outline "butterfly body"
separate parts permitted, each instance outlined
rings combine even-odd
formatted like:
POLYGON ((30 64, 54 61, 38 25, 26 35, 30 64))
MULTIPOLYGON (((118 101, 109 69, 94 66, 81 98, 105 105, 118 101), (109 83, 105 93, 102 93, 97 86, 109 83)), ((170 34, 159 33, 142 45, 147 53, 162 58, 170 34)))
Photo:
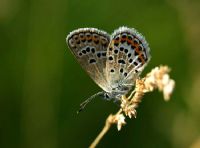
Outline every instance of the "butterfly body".
POLYGON ((134 29, 129 28, 125 27, 121 27, 114 31, 114 34, 110 35, 104 31, 99 30, 94 28, 81 28, 71 32, 67 37, 66 41, 70 49, 75 56, 78 61, 83 68, 94 81, 98 85, 104 90, 100 95, 109 100, 113 97, 116 101, 120 99, 122 95, 126 95, 130 91, 134 85, 135 81, 139 76, 142 71, 149 61, 150 59, 150 50, 148 44, 143 36, 134 29))

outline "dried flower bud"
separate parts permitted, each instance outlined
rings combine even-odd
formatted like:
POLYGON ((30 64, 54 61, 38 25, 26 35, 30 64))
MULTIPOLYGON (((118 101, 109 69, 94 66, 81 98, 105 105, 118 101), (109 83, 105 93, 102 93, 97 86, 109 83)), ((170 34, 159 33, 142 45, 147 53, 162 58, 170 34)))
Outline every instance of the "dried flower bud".
POLYGON ((172 93, 174 89, 175 85, 175 81, 173 80, 169 80, 168 84, 164 86, 166 87, 163 88, 163 92, 165 101, 168 101, 169 100, 172 93))
POLYGON ((114 116, 114 121, 113 122, 117 123, 117 127, 118 131, 120 131, 122 127, 122 126, 126 124, 124 115, 122 114, 118 114, 114 116))
POLYGON ((132 116, 136 118, 136 113, 137 115, 136 109, 141 101, 144 94, 148 92, 150 92, 156 89, 158 89, 161 91, 163 91, 164 98, 167 102, 169 100, 172 93, 174 89, 175 85, 175 81, 171 79, 170 78, 169 74, 170 70, 167 66, 161 66, 155 68, 143 78, 141 79, 137 79, 136 82, 135 90, 133 91, 129 97, 123 96, 122 95, 121 102, 121 108, 125 115, 128 116, 130 117, 128 118, 132 118, 132 116))

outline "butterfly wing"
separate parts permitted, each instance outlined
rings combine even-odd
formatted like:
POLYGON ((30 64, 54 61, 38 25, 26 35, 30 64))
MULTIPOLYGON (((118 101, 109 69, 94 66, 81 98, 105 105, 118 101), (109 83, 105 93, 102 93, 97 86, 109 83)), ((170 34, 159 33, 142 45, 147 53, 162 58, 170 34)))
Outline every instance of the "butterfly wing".
POLYGON ((110 34, 109 36, 106 32, 93 28, 82 28, 73 31, 67 36, 66 41, 70 49, 80 64, 94 81, 104 90, 107 91, 108 87, 107 82, 105 75, 106 57, 106 53, 108 45, 110 41, 110 34))
POLYGON ((111 37, 111 40, 108 48, 107 55, 108 59, 106 63, 106 69, 107 73, 106 76, 109 84, 112 88, 116 88, 120 86, 120 85, 127 86, 129 91, 131 89, 134 84, 135 80, 139 75, 142 71, 150 59, 149 49, 148 44, 143 36, 134 29, 132 29, 125 27, 120 27, 119 29, 115 30, 111 37))

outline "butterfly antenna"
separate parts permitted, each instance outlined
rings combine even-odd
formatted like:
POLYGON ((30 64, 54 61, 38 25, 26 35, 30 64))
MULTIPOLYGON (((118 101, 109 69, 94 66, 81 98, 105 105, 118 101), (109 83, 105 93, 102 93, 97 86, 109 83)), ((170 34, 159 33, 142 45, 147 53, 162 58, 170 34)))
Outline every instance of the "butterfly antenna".
POLYGON ((93 95, 80 104, 80 107, 78 111, 77 110, 77 114, 81 112, 89 102, 95 98, 95 97, 100 96, 104 94, 103 90, 102 92, 99 92, 93 95))

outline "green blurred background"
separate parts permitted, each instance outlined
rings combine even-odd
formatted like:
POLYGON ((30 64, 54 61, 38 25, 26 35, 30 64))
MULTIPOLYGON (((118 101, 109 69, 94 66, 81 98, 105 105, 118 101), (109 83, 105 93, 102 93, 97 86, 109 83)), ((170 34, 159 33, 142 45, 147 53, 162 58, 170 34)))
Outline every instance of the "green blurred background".
POLYGON ((152 58, 143 75, 153 68, 162 64, 172 67, 171 76, 176 82, 176 89, 169 102, 164 102, 162 94, 157 91, 146 95, 138 110, 138 114, 137 119, 130 120, 126 120, 127 124, 119 133, 114 125, 97 147, 126 147, 171 148, 200 147, 200 100, 199 96, 200 84, 200 70, 199 66, 200 58, 200 0, 126 0, 121 1, 111 0, 103 0, 99 1, 85 0, 59 0, 55 1, 51 0, 0 0, 0 118, 0 148, 53 148, 76 147, 88 147, 100 131, 104 124, 106 118, 110 113, 114 113, 119 109, 116 105, 98 98, 88 105, 82 113, 78 115, 76 113, 80 103, 85 99, 100 90, 100 89, 81 68, 74 58, 67 47, 65 40, 67 34, 73 30, 82 27, 93 27, 105 30, 110 33, 115 29, 123 25, 136 28, 140 32, 144 34, 150 45, 152 58))

